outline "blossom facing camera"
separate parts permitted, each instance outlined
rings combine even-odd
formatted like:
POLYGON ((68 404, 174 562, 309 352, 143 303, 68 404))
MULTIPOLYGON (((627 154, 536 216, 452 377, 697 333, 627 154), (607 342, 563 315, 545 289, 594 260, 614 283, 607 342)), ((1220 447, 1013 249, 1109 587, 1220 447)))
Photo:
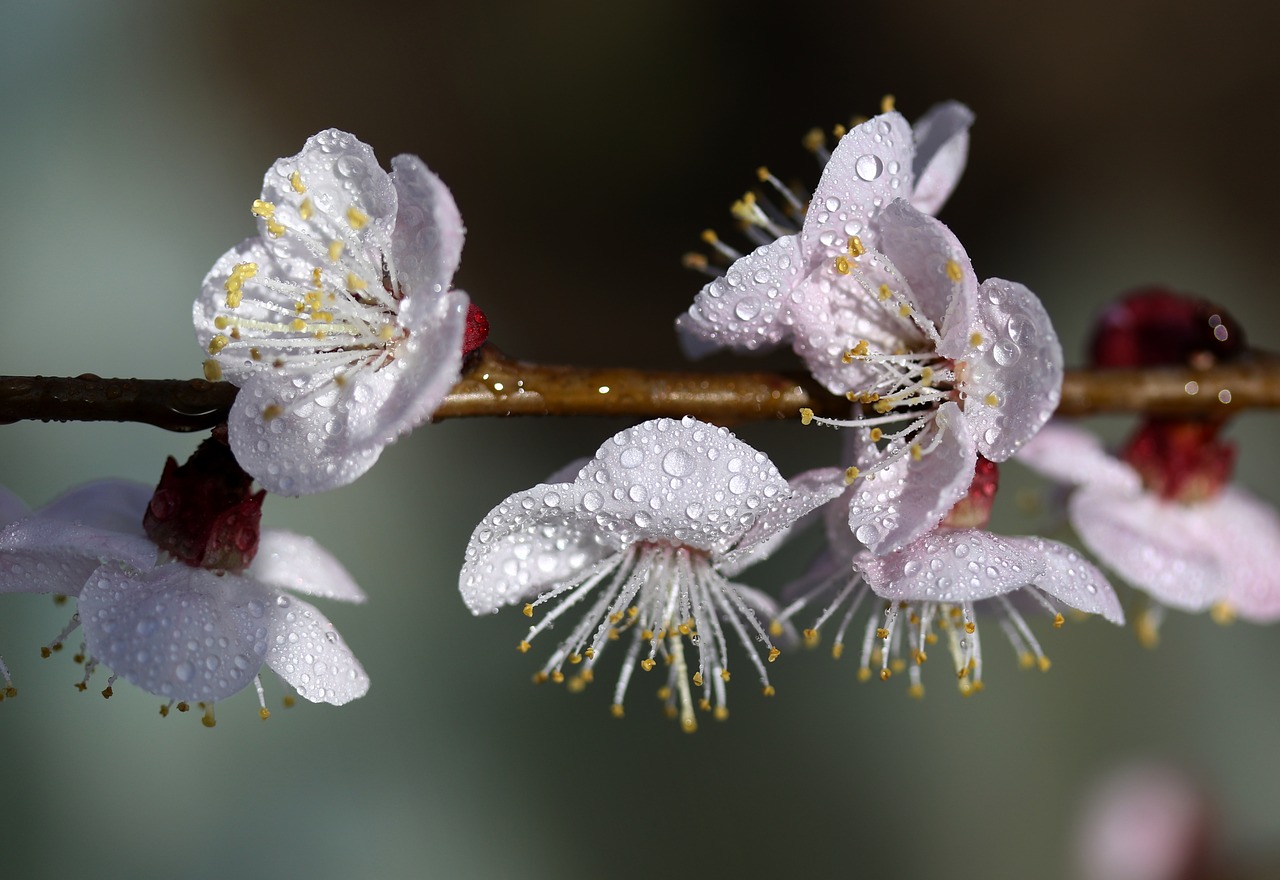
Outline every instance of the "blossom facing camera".
POLYGON ((730 679, 728 641, 740 641, 766 695, 773 694, 765 665, 780 655, 763 623, 777 617, 771 598, 732 579, 744 566, 767 555, 796 520, 841 492, 844 482, 838 468, 811 472, 787 483, 766 456, 722 429, 687 417, 679 422, 660 418, 623 431, 607 441, 570 481, 542 484, 512 496, 492 510, 477 527, 467 547, 460 579, 461 596, 475 615, 517 603, 535 621, 518 647, 526 652, 538 636, 576 608, 584 609, 534 679, 566 682, 565 667, 581 670, 568 681, 574 690, 591 681, 602 654, 615 640, 627 643, 613 698, 613 713, 621 718, 626 691, 637 667, 647 673, 665 663, 664 695, 668 711, 688 732, 696 729, 695 704, 720 719, 727 717, 726 686, 730 679))
POLYGON ((310 538, 281 530, 257 530, 262 493, 250 495, 246 476, 239 494, 228 484, 204 522, 188 515, 190 506, 209 500, 210 468, 212 439, 184 466, 167 465, 159 490, 128 481, 106 480, 79 486, 0 532, 0 592, 50 593, 77 598, 77 609, 67 627, 43 650, 48 657, 79 627, 84 639, 76 660, 84 664, 83 691, 99 664, 111 670, 104 697, 120 677, 166 701, 162 714, 175 704, 182 710, 196 702, 206 705, 205 724, 213 724, 212 705, 254 683, 264 719, 268 714, 258 673, 265 663, 307 700, 340 705, 366 693, 369 677, 326 617, 298 594, 362 603, 366 597, 339 562, 310 538))
POLYGON ((350 483, 374 464, 384 446, 428 419, 459 377, 465 349, 482 344, 487 323, 462 292, 449 288, 460 258, 465 229, 449 189, 416 156, 395 156, 390 174, 379 166, 371 148, 351 135, 331 128, 308 139, 299 155, 278 160, 265 175, 261 197, 252 206, 260 232, 222 256, 207 275, 193 310, 197 339, 209 356, 204 369, 209 379, 225 378, 240 388, 228 420, 231 446, 240 464, 270 492, 286 495, 314 493, 350 483))

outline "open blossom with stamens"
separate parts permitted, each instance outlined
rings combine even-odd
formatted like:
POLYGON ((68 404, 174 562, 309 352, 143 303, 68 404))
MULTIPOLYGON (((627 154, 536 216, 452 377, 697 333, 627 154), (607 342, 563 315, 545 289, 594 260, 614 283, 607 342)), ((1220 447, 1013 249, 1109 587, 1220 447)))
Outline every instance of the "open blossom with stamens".
POLYGON ((838 469, 811 472, 787 483, 766 456, 721 429, 687 417, 681 421, 657 419, 623 431, 605 443, 571 481, 542 484, 508 498, 484 517, 469 542, 460 578, 461 595, 473 613, 495 612, 504 605, 522 604, 526 615, 537 619, 518 647, 527 652, 536 637, 576 610, 585 608, 541 669, 536 680, 565 681, 565 665, 582 670, 570 682, 576 688, 592 680, 597 662, 613 640, 628 643, 613 699, 613 712, 621 717, 625 693, 637 666, 648 673, 661 662, 668 664, 664 690, 669 711, 690 731, 696 728, 694 704, 727 718, 728 640, 735 638, 742 643, 767 695, 772 693, 765 665, 780 654, 760 622, 775 618, 775 605, 766 595, 730 579, 744 566, 766 555, 795 521, 843 489, 838 469))
POLYGON ((949 102, 932 107, 912 128, 900 114, 890 110, 843 133, 835 149, 828 154, 819 131, 806 140, 825 165, 818 185, 806 207, 766 169, 760 169, 760 178, 783 197, 792 216, 751 194, 734 204, 734 213, 760 247, 743 257, 709 232, 704 237, 722 254, 735 260, 724 275, 706 285, 676 325, 688 353, 701 354, 720 347, 751 351, 770 348, 790 338, 799 349, 816 329, 811 323, 818 317, 808 300, 822 294, 803 282, 814 269, 840 255, 850 237, 857 235, 867 248, 878 247, 881 209, 900 197, 928 215, 939 211, 959 179, 966 162, 972 113, 961 104, 949 102), (797 229, 795 217, 804 216, 797 229))
POLYGON ((184 711, 190 701, 206 704, 205 724, 213 724, 212 705, 254 683, 264 719, 267 714, 258 673, 264 662, 307 700, 340 705, 367 692, 368 676, 325 616, 295 593, 361 603, 364 594, 337 560, 310 538, 281 530, 256 531, 262 495, 247 497, 217 517, 199 554, 212 567, 174 557, 197 546, 191 540, 175 540, 175 529, 155 526, 179 518, 180 506, 164 489, 176 487, 170 468, 156 493, 144 484, 108 479, 80 486, 0 532, 0 592, 52 593, 77 598, 77 610, 68 625, 45 650, 46 656, 80 627, 84 642, 77 659, 86 666, 81 691, 99 664, 112 670, 103 696, 109 696, 118 676, 167 701, 162 713, 175 703, 184 711))
POLYGON ((870 680, 877 665, 881 679, 889 680, 892 672, 908 671, 911 695, 922 696, 921 666, 940 639, 952 659, 962 693, 968 694, 982 687, 983 664, 978 617, 993 617, 1019 655, 1021 664, 1047 670, 1050 664, 1023 613, 1027 610, 1043 610, 1058 627, 1064 623, 1063 606, 1102 616, 1116 624, 1124 621, 1118 600, 1104 576, 1070 547, 1044 538, 999 536, 984 530, 997 487, 998 465, 980 458, 977 474, 967 493, 936 529, 887 555, 868 553, 844 526, 844 503, 831 504, 826 516, 829 547, 808 574, 785 591, 797 597, 779 617, 784 623, 819 599, 826 603, 813 625, 803 632, 807 643, 816 644, 821 629, 837 612, 841 614, 832 648, 834 657, 842 656, 847 631, 864 602, 871 600, 862 640, 859 679, 870 680))
MULTIPOLYGON (((459 262, 465 229, 449 189, 416 156, 395 156, 390 175, 379 166, 371 148, 348 133, 331 129, 310 137, 298 155, 277 161, 265 175, 261 198, 252 203, 260 233, 223 255, 207 275, 193 311, 197 338, 210 355, 205 368, 208 378, 225 378, 240 387, 229 418, 231 445, 241 465, 271 492, 295 496, 348 484, 370 468, 385 445, 428 419, 458 378, 465 345, 478 346, 474 333, 463 339, 469 318, 467 295, 448 288, 459 262)), ((483 320, 471 306, 473 326, 483 320)))

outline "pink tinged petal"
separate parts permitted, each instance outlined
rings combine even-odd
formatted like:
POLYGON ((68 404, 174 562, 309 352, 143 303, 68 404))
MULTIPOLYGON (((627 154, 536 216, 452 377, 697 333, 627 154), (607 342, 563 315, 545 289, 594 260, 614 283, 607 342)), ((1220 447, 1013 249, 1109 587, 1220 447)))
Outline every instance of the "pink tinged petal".
POLYGON ((57 519, 46 519, 36 515, 11 525, 0 534, 0 593, 23 592, 78 595, 90 574, 102 563, 112 561, 140 570, 150 569, 156 562, 157 546, 145 537, 106 530, 57 519))
POLYGON ((1221 597, 1222 589, 1220 566, 1210 539, 1213 531, 1199 511, 1181 505, 1164 503, 1149 494, 1133 495, 1101 486, 1085 486, 1074 493, 1069 502, 1069 517, 1074 528, 1089 551, 1105 566, 1113 570, 1131 584, 1164 604, 1187 611, 1203 611, 1221 597))
POLYGON ((144 538, 143 519, 155 488, 140 482, 113 479, 107 479, 87 483, 69 490, 38 510, 35 515, 42 519, 56 519, 96 529, 144 538))
POLYGON ((459 264, 465 233, 460 213, 449 189, 417 156, 399 155, 392 159, 391 178, 398 196, 398 207, 391 247, 394 274, 405 293, 414 296, 444 293, 448 289, 459 264))
POLYGON ((953 100, 933 106, 913 126, 916 150, 913 166, 916 184, 909 200, 918 210, 931 215, 938 213, 957 184, 966 164, 969 142, 969 130, 974 120, 974 114, 965 106, 953 100))
MULTIPOLYGON (((344 242, 346 253, 380 270, 383 253, 388 249, 397 214, 397 195, 390 176, 381 168, 371 148, 349 133, 330 128, 309 138, 298 155, 276 161, 264 177, 262 199, 274 205, 274 219, 288 230, 280 237, 272 235, 266 218, 259 218, 260 235, 269 249, 287 259, 299 259, 306 251, 300 238, 313 238, 324 249, 333 241, 344 242)), ((298 280, 310 275, 310 266, 305 274, 290 276, 298 280)))
POLYGON ((800 238, 800 246, 809 267, 845 252, 851 236, 858 235, 866 248, 877 248, 877 221, 880 210, 896 198, 907 197, 912 193, 912 165, 914 149, 910 127, 900 113, 890 112, 873 118, 847 132, 840 140, 825 167, 806 214, 800 238))
POLYGON ((821 468, 802 473, 789 480, 790 494, 779 497, 778 501, 766 508, 734 549, 720 557, 715 566, 725 575, 733 576, 751 565, 768 557, 786 540, 793 530, 803 527, 803 520, 843 493, 846 488, 843 468, 821 468))
POLYGON ((498 611, 502 606, 532 598, 549 586, 579 578, 603 560, 615 555, 622 545, 597 526, 591 517, 577 512, 592 505, 578 497, 576 509, 574 484, 543 484, 513 495, 493 509, 476 527, 466 548, 458 585, 463 599, 473 614, 498 611))
POLYGON ((256 634, 265 625, 268 648, 265 657, 266 664, 308 701, 341 705, 366 694, 369 687, 369 678, 360 664, 331 623, 317 608, 302 600, 286 596, 278 596, 266 606, 265 620, 260 621, 253 616, 256 606, 237 609, 237 615, 246 629, 253 628, 256 634))
POLYGON ((1025 587, 1045 572, 1045 559, 1019 541, 976 529, 939 529, 888 555, 859 554, 855 562, 871 589, 882 598, 897 601, 923 601, 955 604, 992 598, 1025 587))
POLYGON ((915 309, 931 321, 944 338, 937 351, 953 358, 952 349, 965 340, 970 317, 976 312, 977 282, 967 253, 955 235, 941 222, 917 210, 904 200, 898 199, 885 208, 880 220, 881 238, 879 248, 903 276, 909 286, 911 302, 915 309))
POLYGON ((687 353, 696 356, 721 348, 755 351, 774 347, 788 335, 787 316, 791 294, 805 273, 796 236, 785 236, 735 261, 724 275, 707 284, 696 296, 688 312, 676 321, 687 353))
POLYGON ((1058 422, 1050 422, 1018 450, 1015 460, 1053 480, 1074 485, 1093 485, 1110 488, 1121 493, 1136 493, 1141 491, 1141 477, 1132 467, 1106 453, 1099 438, 1088 431, 1058 422))
POLYGON ((1112 623, 1123 625, 1124 617, 1118 598, 1105 575, 1067 544, 1035 537, 1009 539, 1026 552, 1045 562, 1045 571, 1032 582, 1044 592, 1071 607, 1090 614, 1099 614, 1112 623))
MULTIPOLYGON (((967 492, 975 471, 977 454, 964 414, 954 402, 947 402, 937 410, 934 430, 943 432, 937 447, 916 462, 907 454, 882 471, 859 478, 850 501, 848 522, 855 538, 877 555, 896 551, 933 529, 967 492)), ((932 431, 918 441, 923 446, 932 444, 932 431)))
POLYGON ((964 354, 949 355, 966 362, 960 383, 967 396, 966 413, 971 422, 980 452, 993 462, 1007 459, 1040 430, 1056 409, 1060 399, 1063 374, 1063 353, 1052 323, 1038 298, 1022 284, 995 279, 984 281, 978 296, 979 322, 971 327, 964 354))
POLYGON ((10 524, 28 513, 29 509, 23 501, 5 487, 0 486, 0 527, 10 524))
POLYGON ((366 595, 339 561, 312 538, 284 530, 268 529, 262 531, 257 554, 247 569, 247 574, 267 587, 331 599, 360 603, 366 600, 366 595))
POLYGON ((1217 556, 1221 570, 1222 592, 1220 598, 1233 611, 1246 620, 1267 624, 1280 618, 1280 518, 1273 507, 1239 488, 1228 486, 1213 500, 1196 508, 1203 520, 1208 548, 1217 556))
POLYGON ((725 549, 737 543, 764 513, 788 493, 788 485, 769 459, 723 429, 686 416, 681 422, 660 418, 623 431, 604 443, 574 482, 581 511, 603 530, 613 533, 620 541, 652 540, 667 541, 705 550, 725 549))
POLYGON ((134 575, 108 564, 101 567, 88 579, 77 605, 88 654, 140 688, 165 699, 214 702, 230 696, 248 685, 261 667, 268 644, 244 621, 257 619, 264 625, 269 608, 274 607, 272 594, 249 578, 228 574, 220 576, 211 571, 174 562, 134 575))

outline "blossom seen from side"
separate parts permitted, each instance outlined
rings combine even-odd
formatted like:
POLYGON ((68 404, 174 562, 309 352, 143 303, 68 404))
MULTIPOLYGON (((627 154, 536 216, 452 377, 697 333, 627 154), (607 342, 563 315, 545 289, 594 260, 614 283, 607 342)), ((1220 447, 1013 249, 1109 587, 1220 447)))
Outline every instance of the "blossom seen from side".
POLYGON ((1050 617, 1055 627, 1063 626, 1065 609, 1100 615, 1118 625, 1124 618, 1118 601, 1105 576, 1067 545, 1037 537, 1000 536, 984 530, 998 483, 997 465, 982 458, 969 491, 939 526, 889 555, 868 552, 843 526, 844 503, 832 504, 827 513, 828 548, 807 575, 785 591, 795 598, 779 618, 786 623, 818 601, 823 610, 803 633, 806 642, 817 645, 822 627, 839 614, 831 653, 838 659, 843 654, 846 634, 865 603, 869 607, 862 634, 858 676, 863 682, 877 675, 884 680, 905 670, 911 695, 923 696, 922 667, 932 651, 943 650, 949 655, 963 695, 983 689, 983 657, 979 618, 994 620, 1015 650, 1022 666, 1048 670, 1050 663, 1027 619, 1034 613, 1050 617))
POLYGON ((766 555, 795 521, 841 491, 843 483, 838 469, 810 472, 788 484, 767 457, 720 428, 687 417, 679 422, 660 418, 626 430, 609 439, 570 481, 546 483, 512 496, 492 510, 472 533, 460 577, 461 596, 473 613, 495 612, 505 605, 518 604, 535 621, 518 647, 524 653, 546 629, 561 625, 568 629, 534 680, 568 680, 575 690, 593 680, 596 663, 615 640, 625 644, 622 668, 614 690, 612 712, 621 718, 626 691, 637 668, 648 673, 661 663, 668 667, 662 692, 669 712, 688 731, 696 730, 695 706, 727 718, 726 685, 730 681, 729 641, 739 641, 766 694, 773 694, 766 668, 779 654, 764 626, 777 615, 771 598, 733 579, 744 566, 766 555), (563 624, 562 619, 580 610, 577 623, 563 624))
POLYGON ((751 192, 733 205, 733 213, 758 247, 748 255, 741 255, 708 230, 703 238, 732 263, 724 273, 706 285, 676 325, 686 350, 696 356, 724 346, 745 352, 766 349, 797 336, 803 338, 811 311, 802 308, 813 292, 803 281, 820 264, 838 256, 851 236, 858 236, 867 248, 878 246, 880 211, 895 199, 904 199, 925 213, 934 214, 941 208, 959 179, 965 165, 972 112, 955 101, 932 107, 912 128, 901 115, 891 109, 848 130, 837 129, 839 140, 834 150, 828 153, 821 131, 811 132, 805 143, 825 163, 818 185, 806 205, 765 168, 759 169, 759 179, 784 200, 781 207, 751 192))
POLYGON ((260 198, 252 206, 260 233, 222 255, 207 275, 192 311, 198 340, 209 356, 205 369, 209 379, 224 378, 240 387, 228 421, 231 445, 241 465, 272 493, 304 495, 348 484, 373 465, 384 446, 428 419, 459 377, 464 350, 484 341, 475 331, 487 323, 462 292, 449 288, 460 258, 465 229, 449 189, 414 155, 395 156, 390 174, 379 166, 371 148, 350 134, 332 128, 309 138, 298 155, 278 160, 266 173, 260 198))
POLYGON ((76 660, 84 665, 83 691, 98 665, 111 670, 103 695, 110 697, 114 682, 120 677, 164 700, 163 715, 175 704, 184 711, 192 702, 206 705, 206 724, 213 724, 212 705, 254 683, 264 719, 268 715, 258 672, 265 663, 307 700, 340 705, 367 692, 369 678, 327 618, 299 594, 362 603, 364 594, 339 562, 312 539, 283 530, 256 530, 261 494, 238 506, 227 531, 209 544, 213 557, 226 562, 235 554, 220 543, 242 544, 245 531, 235 520, 251 520, 253 551, 236 568, 209 568, 175 559, 167 534, 143 526, 166 502, 146 485, 117 479, 81 485, 0 532, 0 593, 49 593, 76 598, 78 608, 67 626, 43 651, 47 657, 79 628, 84 636, 76 660))

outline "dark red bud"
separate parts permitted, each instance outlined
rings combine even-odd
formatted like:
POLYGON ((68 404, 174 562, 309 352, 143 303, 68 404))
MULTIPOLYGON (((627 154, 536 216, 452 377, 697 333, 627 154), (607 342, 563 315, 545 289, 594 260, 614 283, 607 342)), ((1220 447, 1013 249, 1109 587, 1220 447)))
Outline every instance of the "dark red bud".
POLYGON ((1140 473, 1146 488, 1167 500, 1192 503, 1215 497, 1232 475, 1236 454, 1235 445, 1218 437, 1222 423, 1210 420, 1153 419, 1143 422, 1121 451, 1120 456, 1140 473))
POLYGON ((480 348, 488 338, 490 327, 487 317, 481 309, 472 302, 468 307, 463 341, 462 352, 464 358, 480 348))
POLYGON ((999 479, 998 464, 978 456, 974 477, 966 496, 956 503, 940 524, 952 528, 983 528, 988 524, 998 487, 999 479))
POLYGON ((1206 300, 1175 293, 1164 288, 1150 287, 1129 292, 1107 307, 1098 318, 1089 347, 1091 364, 1105 368, 1129 368, 1167 366, 1188 366, 1203 368, 1238 357, 1246 351, 1246 342, 1242 326, 1222 308, 1206 300))

